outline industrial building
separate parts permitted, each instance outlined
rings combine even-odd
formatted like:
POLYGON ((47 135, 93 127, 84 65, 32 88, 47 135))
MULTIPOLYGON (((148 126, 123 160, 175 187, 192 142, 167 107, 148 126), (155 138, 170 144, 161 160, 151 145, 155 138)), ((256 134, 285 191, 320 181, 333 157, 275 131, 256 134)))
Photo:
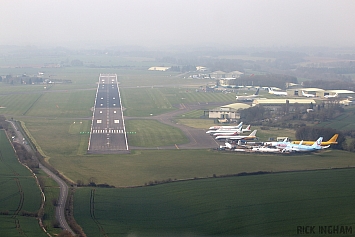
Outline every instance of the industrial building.
POLYGON ((240 119, 240 115, 238 111, 239 109, 243 109, 248 108, 251 106, 243 103, 234 103, 232 104, 231 104, 215 108, 204 112, 208 112, 208 117, 210 118, 223 120, 221 121, 225 120, 225 122, 230 121, 235 121, 240 119))
POLYGON ((289 96, 298 96, 303 97, 302 92, 303 91, 306 93, 315 95, 315 97, 322 98, 327 98, 328 96, 332 97, 335 96, 341 98, 349 98, 354 96, 355 92, 348 90, 326 90, 318 88, 290 88, 292 89, 287 89, 287 92, 289 96))
POLYGON ((252 104, 252 106, 256 106, 261 105, 267 109, 271 111, 277 111, 279 110, 287 107, 288 112, 293 112, 298 110, 301 111, 306 111, 316 104, 316 101, 312 99, 288 99, 285 98, 281 99, 255 99, 252 104))
POLYGON ((353 98, 355 96, 355 92, 348 90, 327 90, 325 91, 324 92, 323 97, 326 96, 335 96, 335 95, 340 98, 353 98))
POLYGON ((170 67, 156 66, 155 67, 151 67, 147 70, 152 71, 166 71, 172 67, 170 67))

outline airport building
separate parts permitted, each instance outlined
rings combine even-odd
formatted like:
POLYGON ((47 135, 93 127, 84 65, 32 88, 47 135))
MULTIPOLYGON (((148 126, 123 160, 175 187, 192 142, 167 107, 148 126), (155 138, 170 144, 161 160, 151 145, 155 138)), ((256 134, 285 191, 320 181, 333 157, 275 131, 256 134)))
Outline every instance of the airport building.
POLYGON ((209 69, 203 66, 196 66, 196 71, 203 72, 209 71, 207 70, 209 69))
POLYGON ((165 71, 171 68, 169 67, 155 66, 157 67, 151 67, 147 70, 154 71, 165 71))
POLYGON ((223 87, 232 87, 237 85, 238 79, 234 78, 222 78, 217 81, 219 81, 219 85, 223 87))
POLYGON ((211 78, 219 79, 232 78, 239 78, 243 73, 239 71, 226 72, 220 71, 215 71, 210 73, 211 78))
POLYGON ((287 89, 287 92, 289 96, 295 96, 304 97, 304 95, 302 95, 302 91, 307 94, 310 94, 316 96, 314 97, 323 98, 332 97, 345 98, 349 98, 354 96, 355 92, 348 90, 326 90, 318 88, 290 88, 292 89, 287 89))
POLYGON ((335 95, 340 98, 353 98, 355 96, 355 92, 348 90, 327 90, 325 91, 324 92, 323 97, 326 96, 335 96, 335 95))
POLYGON ((230 121, 235 121, 240 119, 240 115, 238 111, 239 109, 243 109, 248 108, 251 106, 243 103, 234 103, 232 104, 231 104, 215 108, 208 111, 208 117, 211 118, 215 119, 226 120, 225 122, 230 121))
POLYGON ((305 111, 305 112, 312 107, 316 105, 316 101, 312 99, 257 99, 253 100, 252 106, 257 106, 261 105, 267 109, 271 111, 279 111, 282 109, 287 109, 289 113, 290 112, 299 111, 305 111))

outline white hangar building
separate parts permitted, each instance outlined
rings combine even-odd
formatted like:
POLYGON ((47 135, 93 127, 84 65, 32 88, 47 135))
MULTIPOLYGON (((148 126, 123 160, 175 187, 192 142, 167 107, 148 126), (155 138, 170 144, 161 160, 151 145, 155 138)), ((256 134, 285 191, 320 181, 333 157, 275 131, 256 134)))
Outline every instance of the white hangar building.
POLYGON ((250 108, 250 105, 242 103, 234 103, 228 105, 222 106, 212 109, 208 111, 208 116, 209 118, 218 119, 234 120, 238 120, 240 119, 240 115, 238 111, 240 109, 250 108))

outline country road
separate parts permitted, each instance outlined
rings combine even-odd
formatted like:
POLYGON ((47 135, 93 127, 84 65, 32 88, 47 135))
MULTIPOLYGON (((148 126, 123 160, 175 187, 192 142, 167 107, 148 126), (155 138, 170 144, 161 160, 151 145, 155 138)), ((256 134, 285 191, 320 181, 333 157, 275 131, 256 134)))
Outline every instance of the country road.
MULTIPOLYGON (((66 183, 59 177, 52 172, 40 163, 39 164, 39 168, 43 170, 46 174, 56 181, 60 188, 60 193, 58 199, 56 210, 56 217, 58 221, 61 228, 70 232, 74 235, 76 234, 73 231, 69 226, 65 218, 65 206, 68 194, 68 187, 66 183)), ((13 127, 16 134, 16 141, 20 143, 26 140, 24 140, 24 136, 21 131, 17 128, 15 123, 13 122, 15 121, 8 121, 12 126, 13 127)), ((23 144, 26 150, 32 153, 34 152, 31 147, 26 141, 24 144, 23 144)))

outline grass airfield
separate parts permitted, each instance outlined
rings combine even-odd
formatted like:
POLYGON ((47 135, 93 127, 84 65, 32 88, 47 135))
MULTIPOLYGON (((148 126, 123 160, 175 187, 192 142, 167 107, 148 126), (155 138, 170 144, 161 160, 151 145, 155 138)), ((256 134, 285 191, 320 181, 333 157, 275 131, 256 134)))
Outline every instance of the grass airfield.
MULTIPOLYGON (((75 217, 89 236, 124 236, 128 235, 147 236, 168 235, 179 236, 218 235, 222 236, 239 235, 296 235, 296 226, 301 225, 353 225, 353 183, 349 181, 354 171, 348 170, 332 170, 214 179, 179 182, 155 186, 130 189, 104 189, 96 188, 95 195, 90 188, 79 188, 75 196, 75 217)), ((329 150, 319 153, 287 156, 266 154, 249 154, 218 152, 211 149, 205 150, 133 150, 131 154, 121 155, 86 155, 97 80, 103 69, 87 68, 60 68, 48 70, 52 78, 73 80, 71 84, 58 84, 47 87, 32 85, 0 85, 1 113, 22 121, 30 136, 47 158, 48 162, 74 182, 80 180, 87 184, 91 178, 97 183, 104 183, 121 187, 144 185, 154 181, 205 178, 215 175, 232 174, 244 172, 309 170, 348 167, 355 167, 355 161, 353 153, 329 150)), ((136 70, 107 69, 104 73, 117 73, 119 78, 125 115, 140 118, 127 122, 127 128, 138 133, 127 135, 134 145, 154 149, 159 141, 159 146, 172 145, 186 142, 186 137, 175 129, 157 122, 148 121, 143 117, 169 112, 176 109, 179 104, 200 103, 209 108, 212 102, 230 103, 235 101, 235 94, 195 92, 195 88, 209 82, 180 78, 175 74, 164 72, 149 72, 144 69, 136 70), (139 130, 148 124, 151 130, 144 132, 139 130), (163 136, 170 133, 176 136, 163 136)), ((213 125, 213 121, 196 119, 203 114, 202 110, 189 112, 178 117, 176 122, 203 129, 213 125)), ((291 134, 289 130, 258 131, 258 136, 264 139, 278 135, 291 134)), ((1 68, 1 73, 25 73, 19 68, 7 69, 1 68)))
POLYGON ((292 155, 250 154, 245 154, 233 152, 221 152, 206 150, 135 150, 130 154, 126 155, 86 156, 62 156, 51 159, 51 163, 60 170, 65 170, 64 174, 74 181, 81 180, 87 183, 89 178, 94 177, 96 183, 105 183, 119 187, 142 185, 148 184, 150 182, 172 179, 187 179, 211 177, 214 175, 235 174, 243 172, 272 171, 284 171, 322 169, 349 167, 355 167, 355 161, 353 154, 348 152, 328 151, 314 154, 292 155))

